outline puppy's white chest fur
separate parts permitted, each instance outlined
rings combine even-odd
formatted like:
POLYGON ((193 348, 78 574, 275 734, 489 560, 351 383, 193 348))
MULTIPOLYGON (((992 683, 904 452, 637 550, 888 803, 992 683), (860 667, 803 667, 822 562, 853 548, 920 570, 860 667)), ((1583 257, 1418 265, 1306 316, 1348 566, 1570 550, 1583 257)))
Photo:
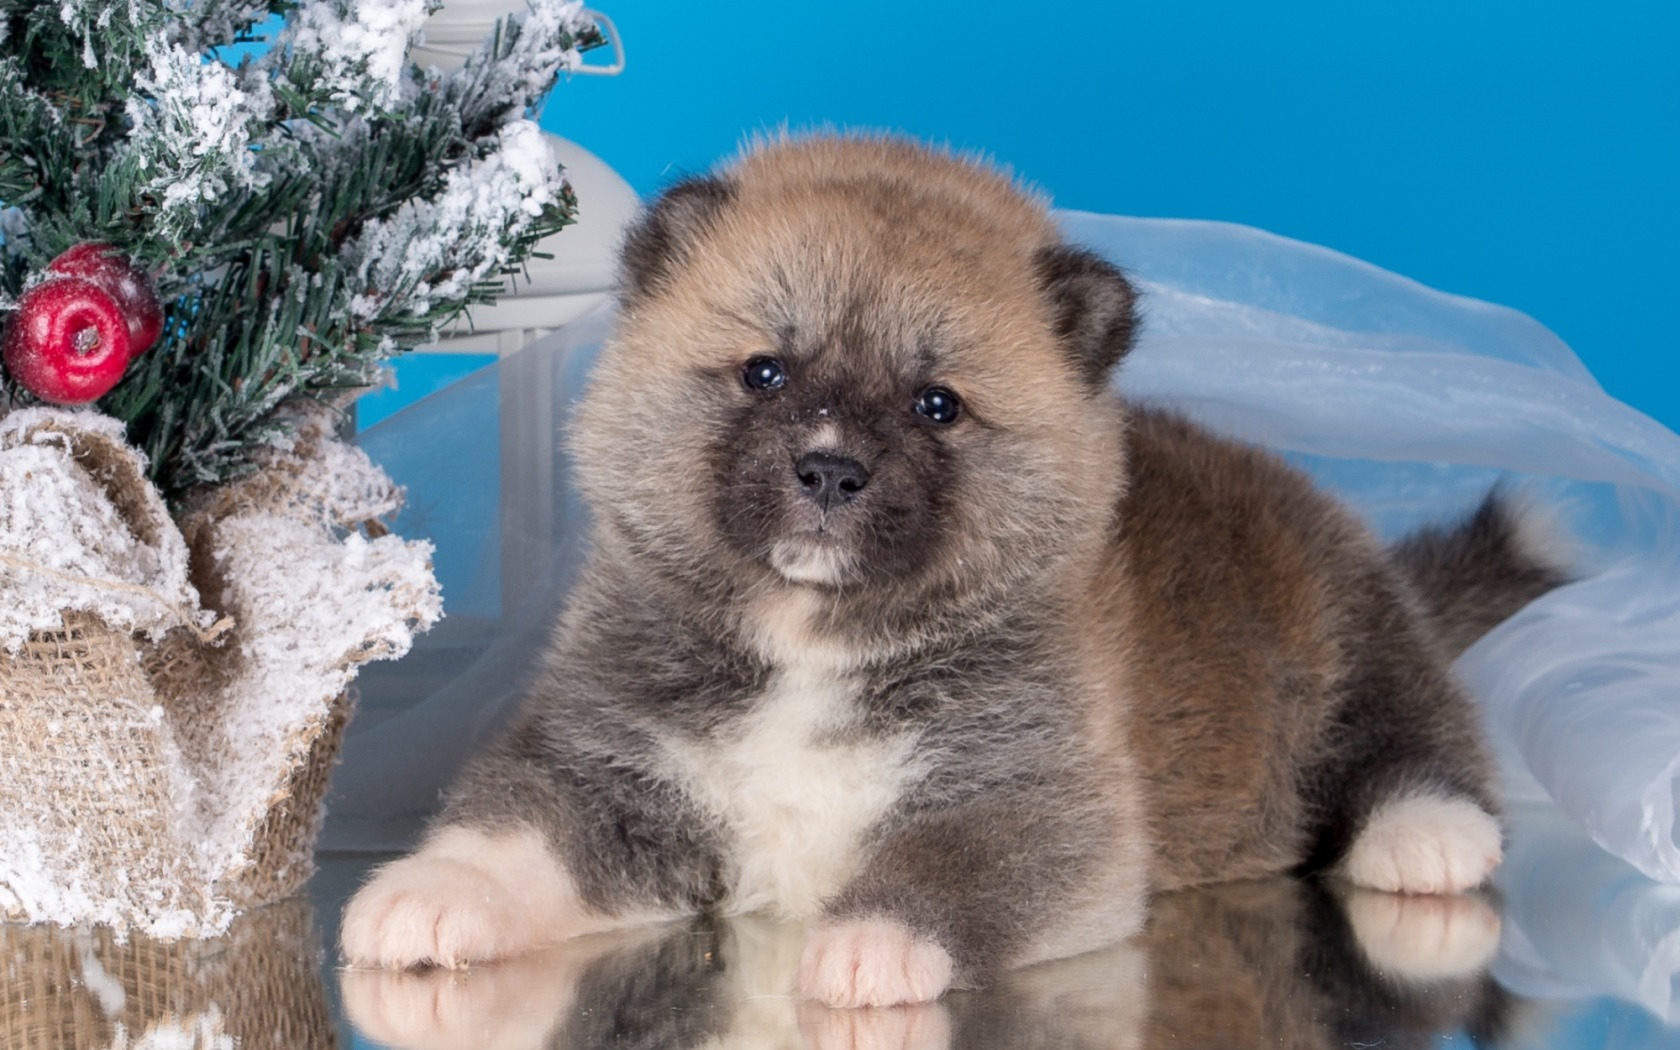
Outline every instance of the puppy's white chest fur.
POLYGON ((724 907, 731 913, 762 912, 788 919, 815 916, 823 899, 837 891, 858 870, 863 834, 886 814, 914 773, 912 737, 908 734, 885 739, 842 732, 855 716, 856 685, 821 664, 798 663, 778 671, 747 717, 703 742, 688 740, 670 747, 680 777, 694 797, 723 824, 729 836, 731 890, 724 907))

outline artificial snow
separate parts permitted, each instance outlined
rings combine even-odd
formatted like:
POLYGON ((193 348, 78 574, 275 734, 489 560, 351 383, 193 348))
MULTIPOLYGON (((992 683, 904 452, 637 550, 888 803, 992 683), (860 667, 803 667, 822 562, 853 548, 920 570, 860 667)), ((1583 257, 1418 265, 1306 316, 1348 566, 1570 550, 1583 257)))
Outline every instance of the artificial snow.
POLYGON ((224 1031, 224 1023, 220 1010, 212 1006, 209 1010, 178 1019, 168 1016, 152 1024, 138 1037, 131 1040, 125 1025, 119 1023, 109 1050, 235 1050, 236 1040, 224 1031))
POLYGON ((83 45, 81 59, 83 66, 88 69, 96 69, 99 62, 92 43, 96 34, 101 35, 109 28, 114 11, 109 4, 87 4, 77 0, 62 0, 59 6, 59 15, 62 22, 81 37, 83 45))
POLYGON ((364 108, 387 109, 399 98, 408 66, 407 51, 434 6, 423 0, 316 0, 302 4, 290 14, 279 47, 296 61, 301 58, 315 66, 316 78, 312 86, 348 113, 364 108))
POLYGON ((162 0, 168 16, 163 32, 170 43, 179 45, 190 52, 203 54, 235 42, 240 36, 269 18, 272 13, 268 0, 162 0))
POLYGON ((82 981, 85 987, 93 994, 105 1016, 111 1018, 120 1017, 127 1005, 127 994, 121 982, 110 975, 104 968, 89 944, 81 944, 79 953, 82 981))
POLYGON ((234 72, 220 63, 158 38, 146 43, 150 69, 135 71, 135 93, 126 102, 126 113, 132 125, 128 147, 145 179, 143 190, 161 199, 157 220, 160 233, 176 238, 194 225, 200 204, 216 200, 234 187, 261 188, 268 176, 256 169, 256 152, 251 149, 251 127, 273 107, 262 78, 246 78, 244 91, 234 72))
POLYGON ((269 466, 297 454, 300 468, 276 501, 280 508, 235 512, 215 526, 214 574, 227 582, 229 603, 241 624, 242 650, 248 671, 221 693, 214 707, 228 712, 210 749, 247 757, 206 782, 198 800, 204 862, 214 870, 233 870, 243 862, 252 835, 274 802, 274 789, 307 752, 310 724, 319 720, 354 676, 357 664, 368 659, 393 659, 407 652, 414 635, 441 616, 441 600, 430 568, 431 544, 389 536, 370 538, 345 526, 395 513, 401 494, 363 452, 330 438, 325 411, 297 420, 303 453, 274 453, 269 466))
POLYGON ((563 194, 566 182, 538 126, 530 120, 516 120, 500 129, 498 149, 450 171, 444 189, 435 200, 410 200, 387 220, 369 222, 358 240, 346 246, 345 254, 364 290, 350 304, 351 315, 365 319, 381 316, 425 316, 436 303, 462 299, 475 284, 497 277, 511 263, 511 243, 563 194))
POLYGON ((458 77, 470 86, 471 108, 485 113, 509 110, 521 115, 530 102, 545 95, 559 73, 574 71, 582 65, 582 56, 575 43, 583 34, 597 27, 579 0, 536 0, 518 21, 518 31, 506 54, 498 60, 486 48, 469 57, 458 77))
MULTIPOLYGON (((79 434, 119 445, 123 440, 122 424, 104 416, 33 407, 0 417, 0 618, 0 651, 15 654, 32 632, 59 629, 64 611, 90 612, 112 626, 152 634, 186 621, 200 622, 197 593, 188 581, 187 547, 177 531, 162 528, 151 541, 111 499, 99 480, 78 464, 79 434)), ((153 494, 141 513, 156 523, 168 522, 163 503, 153 494)), ((132 453, 136 481, 145 464, 142 456, 132 453)))
MULTIPOLYGON (((121 439, 121 425, 94 413, 32 408, 0 418, 0 634, 16 650, 32 632, 60 630, 64 609, 91 613, 135 642, 134 664, 104 689, 67 682, 61 695, 37 694, 68 710, 20 711, 5 687, 9 658, 0 652, 0 732, 24 736, 0 742, 0 916, 68 925, 90 923, 137 930, 162 940, 220 934, 249 899, 239 896, 257 864, 278 864, 281 884, 310 864, 306 844, 298 855, 258 854, 266 820, 308 766, 360 661, 398 657, 442 614, 429 546, 361 527, 395 511, 402 493, 366 455, 334 438, 330 411, 314 406, 281 413, 292 425, 291 439, 261 453, 257 471, 191 502, 184 517, 219 607, 202 611, 186 573, 188 543, 157 504, 161 523, 134 520, 133 493, 107 483, 125 476, 106 446, 121 439), (165 630, 186 621, 199 628, 215 616, 233 625, 221 638, 197 644, 202 674, 141 670, 141 661, 165 630), (75 454, 100 441, 106 454, 96 462, 75 454)), ((160 1030, 130 1046, 174 1046, 160 1030)))

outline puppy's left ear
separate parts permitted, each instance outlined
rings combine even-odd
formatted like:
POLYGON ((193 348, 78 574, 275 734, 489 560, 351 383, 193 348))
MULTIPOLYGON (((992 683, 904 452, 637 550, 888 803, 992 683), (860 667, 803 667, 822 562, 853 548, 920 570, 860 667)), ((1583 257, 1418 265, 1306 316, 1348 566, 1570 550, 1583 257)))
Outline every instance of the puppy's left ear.
POLYGON ((1139 323, 1136 292, 1119 269, 1091 251, 1063 244, 1045 247, 1038 252, 1036 262, 1041 290, 1049 302, 1053 327, 1065 353, 1092 387, 1104 385, 1110 372, 1133 345, 1139 323))

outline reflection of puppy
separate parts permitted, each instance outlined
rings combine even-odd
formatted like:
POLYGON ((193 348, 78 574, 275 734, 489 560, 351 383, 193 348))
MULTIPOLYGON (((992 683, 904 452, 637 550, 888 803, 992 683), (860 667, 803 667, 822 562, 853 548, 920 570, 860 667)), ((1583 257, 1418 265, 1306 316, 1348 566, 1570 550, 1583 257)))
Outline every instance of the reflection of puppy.
POLYGON ((1528 1007, 1496 984, 1485 969, 1497 949, 1500 920, 1483 897, 1399 895, 1276 877, 1159 894, 1143 935, 1113 947, 1014 971, 982 990, 954 994, 938 1002, 864 1010, 834 1009, 787 995, 801 943, 799 926, 751 919, 706 920, 605 934, 469 972, 442 970, 416 973, 348 969, 342 975, 345 1004, 359 1031, 396 1050, 582 1050, 606 1046, 693 1050, 774 1046, 810 1050, 1138 1050, 1175 1047, 1431 1047, 1450 1031, 1465 1030, 1477 1046, 1502 1045, 1528 1022, 1528 1007))
POLYGON ((420 853, 382 870, 348 907, 342 941, 351 963, 394 967, 498 958, 583 932, 706 909, 814 919, 801 968, 802 995, 848 1006, 924 1000, 993 971, 1110 942, 1139 928, 1146 888, 1333 865, 1365 886, 1445 894, 1478 885, 1501 855, 1490 776, 1472 711, 1445 668, 1456 647, 1556 581, 1520 548, 1510 515, 1495 501, 1465 527, 1417 538, 1391 561, 1363 528, 1278 460, 1112 396, 1107 379, 1135 335, 1134 290, 1110 264, 1061 242, 1043 204, 991 169, 900 142, 851 138, 780 142, 755 149, 717 176, 675 185, 631 233, 623 257, 623 317, 581 408, 575 444, 580 481, 596 515, 592 559, 572 598, 548 667, 513 730, 466 770, 420 853))
POLYGON ((1447 897, 1394 895, 1273 878, 1160 894, 1139 943, 1149 960, 1149 1015, 1145 1047, 1436 1047, 1449 1032, 1466 1030, 1476 1046, 1502 1045, 1505 1036, 1523 1024, 1527 1006, 1497 984, 1487 970, 1498 948, 1499 919, 1481 894, 1447 897), (1402 943, 1404 963, 1396 968, 1387 957, 1402 943))
POLYGON ((732 1003, 717 980, 723 968, 716 923, 698 919, 689 924, 624 931, 578 940, 557 951, 533 954, 471 972, 437 970, 421 973, 345 970, 341 975, 341 991, 346 1013, 361 1034, 395 1050, 554 1050, 603 1047, 698 1048, 725 1022, 732 1003))

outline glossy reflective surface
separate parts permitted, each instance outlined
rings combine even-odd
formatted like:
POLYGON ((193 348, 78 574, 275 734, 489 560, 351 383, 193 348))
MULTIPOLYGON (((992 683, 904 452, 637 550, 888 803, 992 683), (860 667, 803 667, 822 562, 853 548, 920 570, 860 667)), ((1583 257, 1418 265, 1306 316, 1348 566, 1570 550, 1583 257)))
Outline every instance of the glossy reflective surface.
POLYGON ((1416 1047, 1612 1048, 1680 1047, 1680 1031, 1661 1020, 1673 1007, 1680 888, 1649 884, 1597 851, 1563 822, 1519 814, 1499 890, 1462 898, 1399 897, 1328 883, 1275 879, 1158 896, 1147 931, 1126 945, 1001 976, 993 986, 913 1008, 835 1012, 789 995, 801 939, 797 927, 750 920, 693 922, 577 941, 543 954, 462 972, 394 973, 341 970, 329 953, 341 904, 377 857, 324 857, 309 897, 250 913, 218 941, 161 944, 138 937, 0 924, 0 1048, 138 1050, 561 1048, 904 1048, 910 1050, 1021 1048, 1339 1047, 1364 1050, 1416 1047))
POLYGON ((1516 1023, 1522 1008, 1485 970, 1498 946, 1498 916, 1486 899, 1408 899, 1328 890, 1315 885, 1279 879, 1161 897, 1146 935, 1123 946, 1009 974, 984 991, 953 993, 936 1004, 888 1009, 838 1011, 798 1001, 787 993, 801 945, 797 928, 750 921, 708 922, 580 942, 553 952, 470 973, 345 972, 341 985, 345 1009, 356 1027, 379 1045, 417 1050, 475 1047, 732 1047, 1077 1048, 1270 1045, 1396 1047, 1429 1045, 1439 1033, 1467 1031, 1480 1038, 1498 1038, 1516 1023))
POLYGON ((346 1045, 335 1029, 314 908, 308 900, 295 899, 241 916, 224 938, 166 943, 135 935, 121 939, 104 930, 87 931, 0 923, 0 1046, 8 1050, 94 1050, 244 1050, 281 1047, 316 1050, 346 1045))

